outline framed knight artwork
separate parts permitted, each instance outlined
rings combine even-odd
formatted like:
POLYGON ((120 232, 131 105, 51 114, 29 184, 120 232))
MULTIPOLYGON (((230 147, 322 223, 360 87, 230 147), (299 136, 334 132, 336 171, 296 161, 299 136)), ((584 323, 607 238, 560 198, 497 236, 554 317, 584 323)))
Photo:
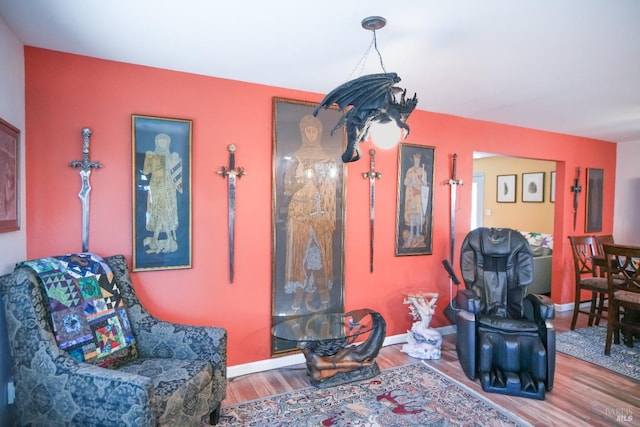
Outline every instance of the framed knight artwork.
POLYGON ((19 202, 20 204, 19 185, 19 166, 20 160, 19 139, 20 131, 15 127, 0 118, 0 232, 6 232, 15 231, 20 229, 19 202))
POLYGON ((398 177, 395 256, 412 255, 423 255, 432 254, 432 220, 433 198, 433 186, 435 147, 400 143, 398 159, 398 177))
MULTIPOLYGON (((272 245, 272 325, 301 316, 317 313, 342 313, 344 309, 344 272, 345 196, 346 169, 340 157, 346 146, 346 134, 342 126, 332 131, 342 116, 336 109, 323 109, 313 116, 317 103, 273 97, 273 135, 272 217, 273 224, 272 245)), ((296 351, 295 343, 272 337, 272 355, 280 355, 296 351)))
POLYGON ((192 120, 136 115, 135 113, 132 117, 133 213, 133 271, 191 268, 192 259, 191 168, 192 120))

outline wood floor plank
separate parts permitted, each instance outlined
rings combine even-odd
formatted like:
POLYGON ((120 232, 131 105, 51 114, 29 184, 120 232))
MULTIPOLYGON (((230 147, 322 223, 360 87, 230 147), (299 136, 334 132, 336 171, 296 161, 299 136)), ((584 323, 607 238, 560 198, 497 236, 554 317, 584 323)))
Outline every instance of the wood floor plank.
MULTIPOLYGON (((553 391, 547 393, 544 401, 528 399, 483 392, 479 382, 468 379, 460 367, 455 349, 455 335, 448 335, 443 338, 442 355, 441 359, 427 362, 442 372, 475 391, 496 404, 506 408, 537 426, 592 426, 596 427, 617 426, 640 426, 640 382, 630 378, 558 352, 556 356, 556 371, 553 391)), ((287 367, 243 376, 230 380, 223 407, 310 386, 304 364, 287 367)), ((402 343, 382 348, 377 360, 381 370, 417 361, 401 351, 402 343)), ((553 323, 558 333, 569 330, 571 312, 558 313, 553 323)), ((577 327, 586 327, 586 316, 580 316, 577 327)))

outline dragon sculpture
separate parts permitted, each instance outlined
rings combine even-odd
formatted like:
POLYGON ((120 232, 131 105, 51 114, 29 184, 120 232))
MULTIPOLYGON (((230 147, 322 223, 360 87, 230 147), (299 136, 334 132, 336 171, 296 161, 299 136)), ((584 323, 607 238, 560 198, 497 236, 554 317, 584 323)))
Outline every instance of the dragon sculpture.
POLYGON ((339 86, 326 95, 314 111, 312 115, 316 116, 321 108, 328 109, 335 103, 343 116, 331 131, 331 136, 339 128, 346 124, 347 136, 348 141, 346 150, 342 155, 343 162, 351 162, 359 160, 361 155, 359 143, 367 139, 371 124, 375 121, 385 123, 394 120, 398 127, 403 129, 405 139, 409 132, 409 127, 405 122, 415 108, 418 102, 416 93, 412 98, 406 99, 406 91, 394 85, 402 80, 394 73, 368 74, 352 80, 339 86), (400 102, 396 100, 396 94, 400 94, 400 102))

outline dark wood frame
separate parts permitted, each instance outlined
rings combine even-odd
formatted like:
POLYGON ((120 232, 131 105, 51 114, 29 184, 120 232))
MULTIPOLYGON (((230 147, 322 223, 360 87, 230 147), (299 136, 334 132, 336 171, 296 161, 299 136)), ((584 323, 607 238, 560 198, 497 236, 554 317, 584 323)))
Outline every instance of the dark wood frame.
MULTIPOLYGON (((346 131, 338 128, 331 136, 331 131, 342 115, 335 108, 319 110, 317 118, 311 116, 317 104, 312 102, 275 97, 272 101, 273 132, 272 217, 273 224, 272 243, 272 325, 297 316, 315 313, 344 313, 344 251, 346 188, 347 169, 341 159, 346 143, 346 131), (321 124, 319 148, 312 144, 303 144, 303 132, 302 119, 308 124, 321 124), (292 247, 297 243, 305 247, 297 251, 292 247), (304 263, 297 257, 296 253, 304 253, 304 263), (318 195, 317 204, 307 202, 314 199, 318 195), (302 273, 305 278, 300 280, 302 273)), ((295 343, 272 337, 272 355, 281 355, 297 351, 295 343)))
POLYGON ((496 182, 496 203, 515 203, 517 195, 517 174, 511 174, 509 175, 497 175, 496 182), (507 193, 501 193, 501 186, 506 186, 507 193))
POLYGON ((545 172, 533 172, 531 173, 522 173, 522 179, 521 196, 522 202, 528 203, 529 202, 539 203, 544 202, 544 198, 545 188, 544 184, 545 178, 545 172), (532 194, 529 190, 530 190, 531 185, 535 185, 536 189, 536 192, 532 194))
POLYGON ((0 118, 0 233, 20 230, 20 130, 4 120, 0 118))
POLYGON ((192 120, 139 115, 132 114, 132 146, 133 200, 132 204, 133 214, 133 250, 132 263, 133 271, 139 271, 192 268, 192 217, 191 184, 192 120), (154 239, 154 232, 147 228, 147 206, 150 187, 154 173, 144 169, 148 158, 149 164, 153 164, 152 155, 157 159, 156 166, 165 161, 171 161, 170 170, 164 176, 171 175, 171 181, 168 185, 175 191, 177 216, 177 225, 174 232, 159 231, 158 239, 154 239), (157 146, 156 138, 160 133, 170 136, 169 156, 161 157, 155 153, 157 146), (168 249, 164 246, 174 246, 168 249))
POLYGON ((602 227, 603 193, 604 170, 596 168, 587 168, 586 191, 586 202, 585 233, 602 232, 602 227))
POLYGON ((398 153, 398 178, 396 219, 395 256, 416 255, 432 255, 433 196, 434 180, 435 147, 404 143, 400 143, 398 153), (406 211, 407 193, 407 173, 412 170, 418 157, 420 162, 420 168, 425 171, 424 176, 427 185, 422 185, 420 189, 421 193, 420 198, 422 207, 425 200, 429 203, 427 208, 422 210, 421 226, 412 232, 412 227, 407 221, 406 211))
POLYGON ((550 201, 551 203, 555 203, 556 182, 556 171, 551 171, 550 174, 550 201))

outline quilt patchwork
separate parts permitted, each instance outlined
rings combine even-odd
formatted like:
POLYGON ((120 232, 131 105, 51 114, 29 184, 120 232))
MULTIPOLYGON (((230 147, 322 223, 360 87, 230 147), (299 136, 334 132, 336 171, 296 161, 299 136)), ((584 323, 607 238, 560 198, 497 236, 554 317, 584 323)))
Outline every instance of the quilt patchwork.
POLYGON ((111 269, 100 256, 90 253, 80 253, 26 261, 17 265, 28 267, 35 271, 39 278, 48 300, 53 330, 59 347, 79 361, 96 364, 103 367, 108 367, 119 361, 136 357, 135 341, 127 315, 125 305, 111 269))

